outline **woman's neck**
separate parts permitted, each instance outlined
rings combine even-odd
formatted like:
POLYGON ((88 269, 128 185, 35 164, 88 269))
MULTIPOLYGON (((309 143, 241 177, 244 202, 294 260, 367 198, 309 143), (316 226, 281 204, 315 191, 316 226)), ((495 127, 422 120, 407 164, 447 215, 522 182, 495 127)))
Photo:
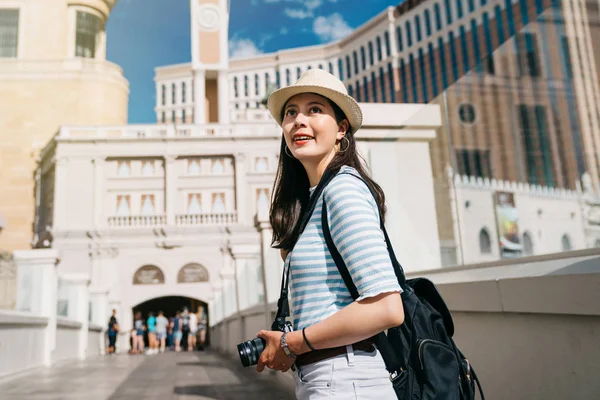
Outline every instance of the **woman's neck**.
POLYGON ((317 186, 326 169, 334 157, 335 155, 335 150, 332 150, 328 155, 314 163, 313 160, 301 161, 307 174, 309 181, 309 186, 312 187, 317 186))

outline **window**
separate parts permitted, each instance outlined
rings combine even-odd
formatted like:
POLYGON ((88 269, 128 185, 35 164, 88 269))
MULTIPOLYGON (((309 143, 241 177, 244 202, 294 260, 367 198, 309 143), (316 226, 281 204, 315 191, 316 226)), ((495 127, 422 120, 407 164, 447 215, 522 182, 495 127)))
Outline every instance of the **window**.
POLYGON ((428 92, 427 77, 425 65, 425 58, 423 48, 418 48, 418 58, 420 73, 421 80, 422 102, 427 104, 428 100, 428 92))
POLYGON ((453 24, 452 23, 452 12, 451 7, 450 0, 445 0, 446 19, 447 25, 453 24))
POLYGON ((328 70, 330 74, 334 74, 333 65, 332 61, 331 63, 330 61, 328 64, 328 70))
POLYGON ((537 77, 541 76, 541 65, 539 55, 537 49, 537 42, 535 34, 529 33, 525 33, 516 35, 517 47, 517 57, 520 76, 526 76, 537 77))
POLYGON ((201 171, 200 163, 198 159, 188 159, 187 162, 187 174, 190 175, 200 175, 201 171))
POLYGON ((376 102, 378 101, 377 92, 377 81, 376 77, 375 72, 371 72, 371 85, 373 97, 373 101, 376 102))
POLYGON ((259 75, 257 74, 254 75, 255 91, 255 95, 258 96, 259 94, 259 75))
POLYGON ((174 109, 171 114, 172 114, 171 117, 171 121, 172 123, 176 123, 176 112, 174 109))
POLYGON ((166 103, 166 86, 163 84, 161 87, 161 104, 164 106, 166 103))
POLYGON ((276 87, 279 88, 281 87, 281 79, 279 70, 277 70, 276 73, 276 87))
POLYGON ((401 52, 403 49, 402 30, 400 26, 399 25, 396 29, 396 31, 398 51, 401 52))
POLYGON ((373 44, 371 41, 368 43, 369 59, 369 64, 372 66, 374 63, 374 57, 373 44))
POLYGON ((346 56, 346 78, 350 78, 351 76, 351 68, 350 55, 346 56))
POLYGON ((434 6, 434 14, 435 20, 436 30, 439 31, 442 29, 442 25, 441 14, 439 3, 436 3, 434 6))
POLYGON ((390 99, 392 103, 395 103, 396 99, 395 98, 395 90, 394 86, 393 69, 392 63, 388 63, 388 76, 390 91, 390 99))
POLYGON ((8 58, 17 57, 18 49, 19 11, 18 9, 0 9, 0 58, 8 58))
POLYGON ((172 91, 172 104, 175 104, 176 102, 176 87, 175 83, 172 83, 171 87, 172 91))
POLYGON ((291 84, 291 73, 289 69, 286 69, 286 86, 292 85, 291 84))
MULTIPOLYGON (((475 1, 473 0, 468 0, 468 9, 469 13, 472 13, 474 11, 475 7, 475 1)), ((525 23, 524 25, 526 25, 525 23)))
POLYGON ((268 159, 267 157, 257 157, 255 160, 255 172, 266 172, 269 170, 268 159))
POLYGON ((212 195, 212 199, 211 212, 214 213, 225 213, 226 211, 225 201, 225 197, 224 193, 213 193, 212 195))
POLYGON ((355 84, 356 100, 361 103, 362 99, 359 82, 357 81, 355 84))
POLYGON ((244 96, 247 97, 248 97, 249 93, 248 82, 248 76, 246 75, 244 75, 244 96))
POLYGON ((412 37, 411 26, 410 21, 406 21, 405 26, 407 41, 407 47, 409 47, 409 49, 412 45, 412 37))
POLYGON ((365 50, 364 46, 361 46, 360 50, 361 58, 361 62, 362 70, 365 70, 366 68, 366 59, 365 50))
POLYGON ((141 201, 140 214, 144 216, 148 216, 156 214, 155 213, 155 208, 154 195, 142 195, 141 197, 141 201))
POLYGON ((386 52, 386 57, 389 57, 391 54, 390 41, 389 32, 386 31, 384 35, 384 40, 386 52))
POLYGON ((348 95, 352 97, 354 97, 354 93, 352 92, 354 92, 353 87, 352 85, 349 85, 347 89, 348 91, 348 95))
POLYGON ((154 160, 144 160, 142 163, 142 176, 150 177, 155 175, 155 169, 154 160))
POLYGON ((188 195, 187 214, 201 214, 202 212, 202 207, 201 194, 199 193, 189 193, 188 195))
POLYGON ((518 105, 518 111, 520 122, 521 134, 526 161, 528 178, 528 183, 539 184, 544 184, 548 186, 553 186, 553 164, 551 154, 549 138, 549 134, 546 111, 546 107, 538 105, 533 106, 525 105, 518 105))
POLYGON ((181 101, 184 105, 186 101, 186 84, 187 83, 183 82, 181 84, 181 101))
POLYGON ((237 98, 239 97, 238 82, 238 78, 236 77, 234 77, 234 97, 237 98))
POLYGON ((469 70, 470 70, 469 55, 466 32, 465 28, 462 24, 459 28, 461 47, 462 47, 463 63, 463 67, 465 72, 469 70))
POLYGON ((342 80, 344 79, 343 72, 343 62, 341 58, 339 59, 338 60, 338 71, 340 79, 342 80))
POLYGON ((562 59, 564 63, 564 72, 567 77, 572 78, 573 76, 572 64, 570 56, 570 51, 568 38, 566 36, 562 36, 561 38, 562 54, 562 59))
POLYGON ((116 216, 129 216, 130 214, 130 195, 117 195, 116 208, 116 216))
POLYGON ((437 66, 434 51, 433 44, 429 42, 428 46, 429 64, 431 83, 432 81, 432 97, 434 98, 438 95, 437 75, 436 70, 437 72, 437 66))
POLYGON ((531 236, 528 232, 524 232, 523 235, 523 251, 524 255, 533 255, 534 253, 533 244, 531 236))
POLYGON ((182 111, 182 123, 186 124, 184 123, 188 122, 186 120, 186 111, 184 108, 182 111))
POLYGON ((564 235, 563 236, 561 241, 562 243, 562 251, 571 251, 572 249, 572 247, 570 239, 568 235, 566 234, 564 235))
POLYGON ((484 61, 483 60, 485 72, 489 74, 495 74, 495 68, 493 54, 494 49, 492 42, 492 37, 490 25, 488 13, 484 11, 483 16, 483 24, 485 37, 486 51, 488 55, 484 61))
POLYGON ((297 67, 296 72, 296 80, 299 79, 302 74, 301 68, 299 67, 297 67))
POLYGON ((76 18, 76 57, 95 58, 97 36, 102 28, 102 22, 100 17, 90 13, 79 11, 77 11, 76 18))
POLYGON ((265 188, 256 190, 256 196, 257 212, 259 216, 269 216, 269 189, 265 188))
POLYGON ((223 174, 225 171, 223 160, 224 159, 214 159, 213 161, 212 159, 212 164, 211 173, 214 174, 223 174))
POLYGON ((467 103, 463 104, 461 104, 458 111, 461 122, 468 124, 470 124, 474 122, 476 118, 476 113, 473 104, 467 103))
POLYGON ((418 15, 416 16, 415 17, 415 23, 416 35, 416 39, 417 43, 421 41, 422 39, 422 33, 421 29, 420 16, 418 15))
POLYGON ((483 228, 480 230, 479 237, 479 245, 481 254, 490 254, 492 253, 490 236, 487 230, 488 229, 483 228))
POLYGON ((269 93, 270 77, 269 73, 267 71, 265 74, 265 93, 267 94, 269 93))
POLYGON ((383 68, 379 68, 379 77, 381 96, 381 101, 385 103, 387 100, 385 82, 385 77, 384 70, 383 68))
POLYGON ((360 73, 359 72, 359 68, 357 52, 355 50, 353 53, 354 72, 356 74, 360 73))
POLYGON ((456 0, 457 20, 458 19, 460 20, 463 16, 463 11, 462 0, 456 0))
POLYGON ((425 20, 425 24, 426 36, 429 37, 432 33, 431 20, 430 15, 430 11, 427 9, 426 8, 424 15, 425 20))
POLYGON ((131 176, 131 169, 130 162, 128 161, 118 161, 117 170, 117 176, 120 177, 127 177, 131 176))
POLYGON ((370 100, 369 96, 368 83, 367 76, 363 77, 363 82, 364 96, 364 100, 365 102, 369 102, 370 100))
POLYGON ((161 122, 164 124, 166 121, 166 113, 163 111, 161 114, 161 122))
POLYGON ((489 150, 468 150, 462 149, 456 151, 456 157, 458 173, 462 175, 485 178, 490 178, 491 172, 489 150))
POLYGON ((448 86, 448 74, 446 66, 445 49, 443 41, 444 40, 440 37, 438 40, 439 57, 440 63, 440 69, 442 77, 442 92, 444 89, 445 91, 448 86))
POLYGON ((379 36, 377 36, 376 40, 377 56, 377 60, 380 61, 382 60, 382 48, 381 37, 379 36))

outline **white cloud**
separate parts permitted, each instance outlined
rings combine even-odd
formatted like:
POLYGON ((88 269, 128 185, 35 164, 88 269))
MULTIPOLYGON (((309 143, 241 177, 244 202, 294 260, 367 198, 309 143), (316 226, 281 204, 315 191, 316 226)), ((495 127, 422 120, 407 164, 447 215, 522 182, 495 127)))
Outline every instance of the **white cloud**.
POLYGON ((311 11, 321 6, 322 4, 322 0, 306 0, 304 3, 307 9, 311 11))
POLYGON ((339 13, 335 13, 327 17, 320 16, 315 19, 313 25, 313 32, 320 38, 322 42, 326 42, 340 39, 350 34, 353 30, 346 22, 339 13))
POLYGON ((280 30, 279 34, 282 35, 287 35, 289 31, 288 30, 286 27, 282 27, 280 30))
POLYGON ((230 57, 234 58, 241 57, 249 57, 264 53, 256 46, 256 44, 251 40, 246 38, 238 39, 234 38, 229 41, 229 49, 230 57))
POLYGON ((287 8, 283 12, 289 17, 295 19, 304 19, 308 18, 313 17, 313 13, 309 10, 297 9, 293 9, 287 8))

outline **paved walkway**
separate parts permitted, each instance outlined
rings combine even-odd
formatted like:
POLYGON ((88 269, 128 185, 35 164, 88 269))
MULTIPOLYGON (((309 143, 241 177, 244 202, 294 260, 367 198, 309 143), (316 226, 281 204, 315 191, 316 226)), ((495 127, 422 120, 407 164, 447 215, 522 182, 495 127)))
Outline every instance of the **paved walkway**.
POLYGON ((194 399, 203 400, 283 400, 294 399, 293 389, 265 375, 256 373, 252 368, 245 369, 235 360, 226 359, 212 352, 198 353, 168 353, 149 356, 137 356, 121 355, 106 357, 96 357, 90 360, 69 362, 38 370, 20 377, 0 382, 0 399, 21 400, 156 400, 194 399))

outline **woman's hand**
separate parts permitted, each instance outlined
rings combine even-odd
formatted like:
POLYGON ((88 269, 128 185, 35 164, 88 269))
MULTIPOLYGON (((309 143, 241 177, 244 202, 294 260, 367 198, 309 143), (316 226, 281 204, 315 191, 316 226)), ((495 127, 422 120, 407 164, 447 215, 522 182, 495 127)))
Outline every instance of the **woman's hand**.
POLYGON ((283 333, 278 331, 269 331, 261 330, 256 336, 263 339, 267 342, 265 348, 259 359, 256 368, 257 372, 262 372, 265 367, 282 372, 286 372, 294 363, 294 359, 287 356, 281 347, 280 340, 283 333))

